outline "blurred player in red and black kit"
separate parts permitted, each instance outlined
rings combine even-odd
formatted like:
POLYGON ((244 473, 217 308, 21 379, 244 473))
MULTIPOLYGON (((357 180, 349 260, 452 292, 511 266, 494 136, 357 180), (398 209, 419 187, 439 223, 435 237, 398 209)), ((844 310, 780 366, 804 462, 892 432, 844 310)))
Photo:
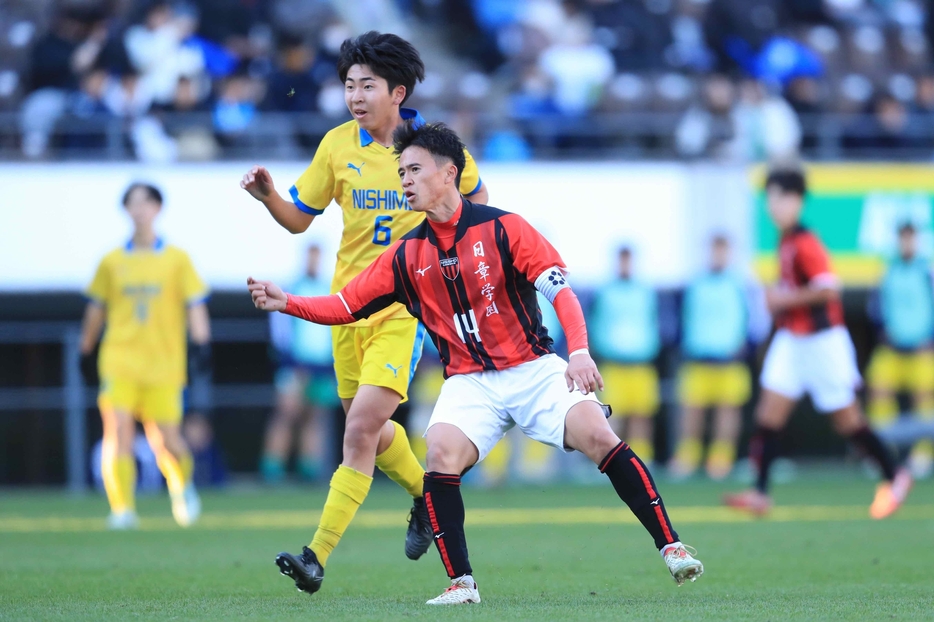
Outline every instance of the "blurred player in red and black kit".
MULTIPOLYGON (((593 460, 652 536, 677 584, 700 577, 704 567, 680 543, 647 467, 611 429, 593 392, 604 384, 588 350, 587 332, 581 307, 566 278, 566 267, 557 250, 520 216, 465 200, 457 189, 465 161, 464 146, 455 133, 441 124, 416 126, 407 121, 393 136, 405 198, 413 210, 425 212, 428 219, 397 242, 334 296, 292 297, 270 282, 248 280, 254 304, 260 309, 283 312, 321 324, 347 324, 399 301, 425 325, 441 356, 446 379, 426 432, 428 470, 424 479, 425 498, 437 546, 452 586, 427 604, 445 605, 481 601, 468 559, 464 522, 465 511, 460 491, 461 474, 484 458, 509 429, 517 425, 530 438, 566 451, 579 450, 593 460), (568 340, 569 363, 558 357, 542 321, 536 290, 552 303, 568 340)), ((303 556, 299 570, 320 584, 324 569, 303 556)))
POLYGON ((778 329, 767 352, 760 379, 762 390, 756 412, 757 428, 749 449, 758 469, 755 489, 723 497, 725 504, 761 515, 768 512, 772 503, 768 493, 770 468, 779 453, 780 436, 798 400, 808 392, 817 411, 830 414, 835 430, 856 445, 879 465, 884 481, 879 484, 869 512, 872 518, 879 519, 892 515, 906 498, 912 482, 907 470, 897 468, 895 459, 867 424, 855 393, 861 383, 853 344, 844 325, 838 279, 831 269, 827 252, 817 236, 800 224, 807 186, 803 172, 796 170, 773 170, 768 176, 766 183, 768 211, 781 233, 779 249, 781 286, 767 291, 767 302, 778 329))

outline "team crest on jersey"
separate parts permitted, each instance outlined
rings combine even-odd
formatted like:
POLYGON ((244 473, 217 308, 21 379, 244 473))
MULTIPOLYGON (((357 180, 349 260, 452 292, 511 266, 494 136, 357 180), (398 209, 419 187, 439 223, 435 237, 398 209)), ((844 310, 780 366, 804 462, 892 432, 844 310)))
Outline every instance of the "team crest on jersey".
POLYGON ((458 257, 447 258, 441 259, 439 263, 441 271, 444 277, 452 281, 454 281, 459 275, 459 271, 460 269, 458 257))

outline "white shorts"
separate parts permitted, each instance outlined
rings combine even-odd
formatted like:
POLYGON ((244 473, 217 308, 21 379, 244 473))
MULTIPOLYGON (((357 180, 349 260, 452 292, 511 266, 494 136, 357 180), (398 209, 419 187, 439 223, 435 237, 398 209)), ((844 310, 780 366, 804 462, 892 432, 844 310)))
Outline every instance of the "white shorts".
POLYGON ((483 460, 508 431, 516 425, 530 438, 565 451, 570 451, 564 444, 565 418, 571 408, 582 401, 599 402, 594 394, 583 395, 580 391, 569 392, 564 375, 568 363, 554 354, 549 354, 506 370, 477 372, 452 376, 445 381, 429 422, 428 429, 438 423, 446 423, 459 428, 478 449, 479 460, 483 460))
POLYGON ((861 385, 861 377, 857 367, 855 348, 845 327, 837 326, 809 335, 797 335, 785 329, 778 329, 767 352, 760 378, 762 387, 791 399, 798 399, 806 393, 810 394, 813 404, 818 411, 830 413, 850 405, 856 398, 856 391, 861 385))

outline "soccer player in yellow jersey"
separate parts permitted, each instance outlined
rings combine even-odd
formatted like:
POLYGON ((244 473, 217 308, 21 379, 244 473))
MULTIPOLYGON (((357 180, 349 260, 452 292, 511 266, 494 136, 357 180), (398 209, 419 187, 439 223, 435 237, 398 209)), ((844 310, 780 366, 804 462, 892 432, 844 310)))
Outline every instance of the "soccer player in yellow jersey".
MULTIPOLYGON (((341 207, 344 225, 331 292, 337 292, 403 235, 419 224, 425 216, 409 209, 398 175, 398 163, 392 147, 392 133, 407 118, 423 121, 417 111, 401 107, 424 76, 424 65, 415 47, 396 35, 370 32, 342 43, 337 70, 345 88, 345 101, 354 119, 331 130, 321 142, 311 164, 290 190, 291 201, 280 197, 266 168, 256 166, 246 173, 240 185, 264 205, 279 224, 292 233, 303 233, 333 200, 341 207)), ((412 452, 404 429, 389 418, 407 395, 408 385, 419 358, 425 330, 398 304, 382 312, 349 326, 333 327, 333 347, 338 390, 346 415, 342 463, 332 477, 329 492, 315 537, 301 555, 280 554, 276 559, 282 573, 293 578, 300 590, 312 593, 320 588, 324 566, 369 490, 375 465, 403 488, 414 498, 404 550, 410 559, 418 559, 432 544, 432 530, 422 495, 423 469, 412 452)), ((486 203, 487 193, 472 157, 468 154, 459 190, 476 202, 486 203)))
POLYGON ((113 530, 137 527, 134 496, 136 469, 133 447, 136 432, 135 419, 140 421, 169 488, 174 518, 182 527, 192 524, 200 513, 200 501, 192 483, 193 457, 180 433, 183 392, 186 382, 186 324, 193 343, 193 373, 206 373, 210 362, 210 322, 205 302, 209 291, 183 250, 166 244, 154 233, 154 222, 164 203, 158 188, 137 182, 126 191, 122 202, 135 227, 130 242, 104 256, 86 293, 90 299, 84 315, 81 340, 82 366, 93 365, 92 354, 106 322, 98 363, 101 384, 99 406, 103 422, 102 474, 111 511, 108 523, 113 530))

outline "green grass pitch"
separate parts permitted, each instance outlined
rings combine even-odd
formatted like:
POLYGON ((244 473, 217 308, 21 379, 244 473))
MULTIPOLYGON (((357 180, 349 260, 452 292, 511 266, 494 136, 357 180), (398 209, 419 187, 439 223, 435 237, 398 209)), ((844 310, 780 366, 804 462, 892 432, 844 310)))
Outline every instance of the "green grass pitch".
POLYGON ((812 475, 776 489, 777 511, 768 520, 749 520, 716 505, 724 486, 707 483, 660 484, 673 521, 683 540, 697 548, 707 570, 699 582, 676 588, 647 534, 620 505, 610 486, 523 487, 489 491, 465 488, 471 556, 483 603, 452 608, 430 608, 423 604, 449 584, 435 550, 416 563, 403 557, 407 497, 391 485, 376 486, 329 563, 323 590, 312 597, 296 592, 291 581, 279 575, 272 559, 279 550, 297 551, 310 540, 325 493, 324 489, 240 490, 204 494, 205 515, 198 526, 185 531, 172 524, 166 497, 145 497, 140 500, 141 530, 116 534, 102 530, 106 506, 102 497, 71 498, 57 493, 0 492, 0 620, 242 619, 339 621, 432 619, 458 620, 934 620, 934 571, 928 563, 934 535, 934 482, 918 483, 909 502, 892 521, 874 522, 865 517, 874 485, 856 475, 812 475))

